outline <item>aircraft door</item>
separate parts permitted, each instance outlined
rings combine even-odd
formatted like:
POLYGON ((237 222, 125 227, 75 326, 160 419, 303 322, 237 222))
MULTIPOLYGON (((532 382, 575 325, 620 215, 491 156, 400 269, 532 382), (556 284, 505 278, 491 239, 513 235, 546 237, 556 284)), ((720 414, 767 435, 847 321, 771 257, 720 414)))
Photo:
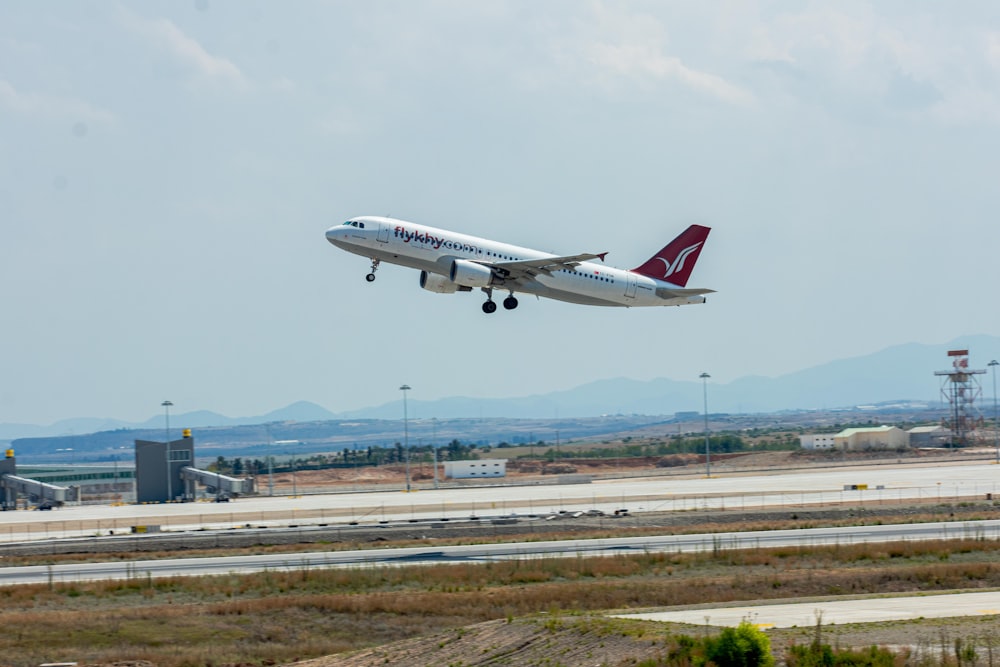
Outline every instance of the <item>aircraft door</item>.
POLYGON ((637 279, 635 275, 631 273, 627 273, 627 282, 625 294, 625 298, 635 298, 637 289, 637 279))
POLYGON ((378 241, 382 243, 388 243, 390 230, 390 225, 385 223, 379 223, 379 228, 377 238, 378 241))

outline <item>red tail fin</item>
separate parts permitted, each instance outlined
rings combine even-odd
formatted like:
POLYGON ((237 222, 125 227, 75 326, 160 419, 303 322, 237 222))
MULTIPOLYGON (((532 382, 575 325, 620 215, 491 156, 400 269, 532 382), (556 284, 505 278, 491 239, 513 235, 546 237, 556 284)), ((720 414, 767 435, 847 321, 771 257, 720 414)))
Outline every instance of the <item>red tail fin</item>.
POLYGON ((643 275, 668 282, 681 287, 686 286, 687 282, 711 229, 700 225, 691 225, 659 252, 633 271, 643 275))

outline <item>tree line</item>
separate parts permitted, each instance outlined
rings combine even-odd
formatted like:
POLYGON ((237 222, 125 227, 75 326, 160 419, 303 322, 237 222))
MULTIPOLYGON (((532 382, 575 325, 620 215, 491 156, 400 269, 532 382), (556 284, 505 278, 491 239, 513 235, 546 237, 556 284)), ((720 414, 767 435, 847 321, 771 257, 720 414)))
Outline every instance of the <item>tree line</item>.
MULTIPOLYGON (((208 470, 236 477, 260 475, 270 472, 283 472, 400 464, 405 464, 407 458, 406 449, 399 441, 390 446, 380 446, 374 445, 363 448, 344 449, 338 452, 287 456, 246 459, 239 457, 229 459, 220 455, 208 466, 208 470)), ((456 439, 442 447, 436 447, 438 462, 474 459, 478 458, 475 445, 463 443, 456 439)), ((435 446, 422 444, 409 447, 409 459, 411 463, 433 463, 435 446)), ((488 447, 484 449, 480 447, 480 451, 489 451, 488 447)))

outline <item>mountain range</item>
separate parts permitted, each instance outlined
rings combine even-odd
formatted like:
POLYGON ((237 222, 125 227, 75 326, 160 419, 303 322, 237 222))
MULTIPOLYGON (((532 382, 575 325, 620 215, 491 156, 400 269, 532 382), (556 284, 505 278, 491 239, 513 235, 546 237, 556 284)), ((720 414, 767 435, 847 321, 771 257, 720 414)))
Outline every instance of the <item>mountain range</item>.
MULTIPOLYGON (((1000 337, 972 334, 941 344, 902 343, 868 355, 835 361, 777 377, 747 376, 728 383, 707 383, 709 411, 715 413, 763 413, 787 410, 834 409, 899 402, 933 405, 941 401, 940 378, 933 377, 935 371, 948 369, 948 349, 970 349, 972 367, 986 369, 989 360, 1000 356, 1000 337)), ((646 381, 617 378, 594 381, 568 390, 514 398, 484 398, 452 397, 426 401, 409 400, 411 418, 532 418, 593 417, 608 414, 670 415, 684 411, 701 411, 704 407, 701 381, 682 381, 663 378, 646 381)), ((171 415, 178 427, 232 426, 280 422, 305 422, 344 419, 398 419, 402 413, 401 400, 367 408, 336 413, 309 401, 299 401, 281 409, 253 417, 232 418, 206 410, 171 415)), ((156 415, 142 423, 132 423, 114 419, 86 418, 62 420, 48 426, 25 424, 0 424, 0 440, 87 433, 120 429, 150 429, 163 427, 163 415, 156 415)), ((981 376, 983 390, 981 398, 987 414, 992 401, 991 378, 981 376)))

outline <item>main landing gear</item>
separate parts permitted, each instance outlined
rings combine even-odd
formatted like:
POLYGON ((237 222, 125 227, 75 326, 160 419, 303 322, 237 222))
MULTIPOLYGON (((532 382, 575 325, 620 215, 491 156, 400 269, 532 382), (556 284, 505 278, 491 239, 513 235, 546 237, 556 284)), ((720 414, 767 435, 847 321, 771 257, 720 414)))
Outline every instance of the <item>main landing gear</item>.
POLYGON ((374 282, 376 278, 375 272, 376 272, 380 263, 380 259, 372 259, 371 272, 366 275, 366 282, 374 282))
MULTIPOLYGON (((482 311, 487 314, 493 314, 497 309, 497 304, 492 299, 492 289, 488 288, 483 288, 483 291, 487 294, 488 300, 482 304, 482 311)), ((503 300, 503 305, 506 310, 514 310, 518 305, 518 300, 511 294, 503 300)))

